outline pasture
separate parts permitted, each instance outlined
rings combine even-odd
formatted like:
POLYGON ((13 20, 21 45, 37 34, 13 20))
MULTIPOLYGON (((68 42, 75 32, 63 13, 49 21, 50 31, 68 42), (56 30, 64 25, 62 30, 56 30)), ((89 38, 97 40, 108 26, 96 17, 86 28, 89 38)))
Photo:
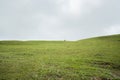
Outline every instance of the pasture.
POLYGON ((120 35, 114 35, 112 36, 108 36, 92 38, 78 41, 0 41, 0 80, 110 80, 114 79, 119 80, 120 78, 120 35))

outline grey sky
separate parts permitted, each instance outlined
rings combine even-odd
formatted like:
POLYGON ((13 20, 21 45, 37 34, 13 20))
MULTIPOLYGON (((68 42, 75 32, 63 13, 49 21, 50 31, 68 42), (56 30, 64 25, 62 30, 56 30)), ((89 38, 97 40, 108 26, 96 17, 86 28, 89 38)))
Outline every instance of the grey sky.
POLYGON ((32 40, 36 39, 43 40, 65 40, 63 39, 70 40, 77 40, 90 37, 105 35, 116 34, 120 34, 120 0, 0 0, 0 40, 12 39, 13 40, 19 39, 20 40, 32 40))

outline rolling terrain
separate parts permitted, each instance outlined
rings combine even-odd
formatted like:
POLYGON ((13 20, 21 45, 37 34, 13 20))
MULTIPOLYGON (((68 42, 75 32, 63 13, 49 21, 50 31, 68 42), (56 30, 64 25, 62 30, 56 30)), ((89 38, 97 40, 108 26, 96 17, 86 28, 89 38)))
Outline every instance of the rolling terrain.
POLYGON ((120 36, 119 34, 117 35, 107 36, 92 38, 82 40, 78 41, 0 41, 0 80, 119 80, 120 78, 120 36))

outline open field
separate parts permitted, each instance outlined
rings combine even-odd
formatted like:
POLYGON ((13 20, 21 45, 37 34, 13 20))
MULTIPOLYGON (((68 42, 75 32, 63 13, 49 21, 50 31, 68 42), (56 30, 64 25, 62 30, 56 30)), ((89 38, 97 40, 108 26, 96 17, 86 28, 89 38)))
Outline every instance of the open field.
POLYGON ((119 80, 120 78, 120 35, 115 35, 111 36, 100 37, 76 41, 0 41, 0 80, 110 80, 114 79, 119 80))

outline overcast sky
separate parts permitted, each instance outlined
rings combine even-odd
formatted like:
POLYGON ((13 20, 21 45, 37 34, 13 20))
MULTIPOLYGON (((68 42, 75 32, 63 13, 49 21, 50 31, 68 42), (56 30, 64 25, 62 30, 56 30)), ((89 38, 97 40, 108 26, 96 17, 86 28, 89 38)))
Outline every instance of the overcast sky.
POLYGON ((109 35, 114 34, 120 34, 120 0, 0 0, 0 40, 6 40, 10 39, 15 40, 35 40, 33 39, 42 40, 76 40, 97 36, 109 35))

